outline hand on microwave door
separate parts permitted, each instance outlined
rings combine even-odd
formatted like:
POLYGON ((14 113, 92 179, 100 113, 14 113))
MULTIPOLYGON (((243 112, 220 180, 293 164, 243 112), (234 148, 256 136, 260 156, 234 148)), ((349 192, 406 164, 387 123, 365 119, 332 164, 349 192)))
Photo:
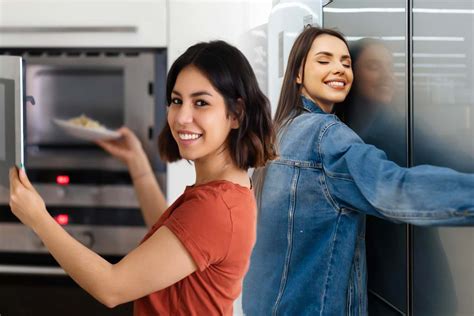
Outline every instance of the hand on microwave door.
POLYGON ((32 228, 33 228, 34 224, 40 221, 45 216, 50 216, 46 209, 44 201, 32 185, 26 175, 25 171, 22 169, 16 170, 18 169, 14 167, 10 169, 10 207, 15 216, 24 224, 32 228))
POLYGON ((31 184, 24 171, 17 172, 16 168, 11 168, 10 173, 11 190, 10 205, 14 214, 26 225, 31 227, 63 269, 67 272, 72 279, 91 295, 106 306, 111 308, 123 303, 135 300, 141 297, 168 287, 196 271, 197 267, 189 253, 176 236, 165 226, 160 228, 148 239, 127 255, 119 262, 115 264, 110 263, 94 252, 83 245, 66 232, 49 214, 46 209, 43 201, 31 184))

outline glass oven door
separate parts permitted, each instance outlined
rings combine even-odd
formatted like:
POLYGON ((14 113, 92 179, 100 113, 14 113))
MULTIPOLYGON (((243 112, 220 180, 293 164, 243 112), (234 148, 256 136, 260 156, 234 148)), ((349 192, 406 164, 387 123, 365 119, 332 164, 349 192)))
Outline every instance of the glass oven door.
POLYGON ((23 166, 24 160, 23 150, 24 146, 23 123, 24 123, 23 114, 24 107, 23 98, 24 87, 23 86, 23 63, 21 57, 9 56, 1 56, 0 59, 0 187, 9 188, 8 172, 10 168, 15 165, 19 167, 23 166))

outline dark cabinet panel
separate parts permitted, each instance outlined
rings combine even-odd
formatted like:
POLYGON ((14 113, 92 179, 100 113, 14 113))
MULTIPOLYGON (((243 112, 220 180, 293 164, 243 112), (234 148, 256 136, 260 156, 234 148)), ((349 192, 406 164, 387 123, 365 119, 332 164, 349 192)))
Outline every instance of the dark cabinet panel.
POLYGON ((131 316, 133 313, 133 303, 123 304, 111 310, 98 302, 92 297, 67 277, 22 276, 14 275, 0 275, 0 315, 30 316, 35 315, 62 316, 66 315, 71 316, 98 315, 131 316))

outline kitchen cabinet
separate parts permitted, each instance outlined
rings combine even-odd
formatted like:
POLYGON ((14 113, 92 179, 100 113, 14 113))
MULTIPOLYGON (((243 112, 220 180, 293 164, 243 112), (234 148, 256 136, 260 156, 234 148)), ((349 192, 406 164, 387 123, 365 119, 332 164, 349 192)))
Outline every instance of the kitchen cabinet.
POLYGON ((62 316, 66 315, 71 316, 98 315, 105 316, 109 315, 120 316, 131 316, 133 313, 133 304, 129 303, 120 305, 112 309, 107 308, 96 300, 73 282, 69 277, 63 276, 13 275, 0 275, 0 315, 5 316, 28 316, 35 315, 62 316))

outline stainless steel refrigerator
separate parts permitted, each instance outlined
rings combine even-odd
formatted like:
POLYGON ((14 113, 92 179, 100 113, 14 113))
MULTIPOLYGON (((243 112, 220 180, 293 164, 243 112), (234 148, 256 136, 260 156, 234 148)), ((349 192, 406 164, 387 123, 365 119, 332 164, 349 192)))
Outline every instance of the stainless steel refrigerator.
MULTIPOLYGON (((385 151, 390 159, 405 167, 427 164, 449 167, 462 172, 474 172, 474 4, 472 0, 431 1, 421 0, 362 1, 354 0, 334 0, 323 8, 323 23, 325 27, 337 28, 346 35, 352 51, 355 82, 350 96, 356 105, 349 123, 366 142, 374 144, 385 151)), ((367 228, 367 246, 369 285, 369 314, 374 315, 474 315, 474 227, 454 227, 430 228, 390 223, 381 219, 369 218, 367 228)))

